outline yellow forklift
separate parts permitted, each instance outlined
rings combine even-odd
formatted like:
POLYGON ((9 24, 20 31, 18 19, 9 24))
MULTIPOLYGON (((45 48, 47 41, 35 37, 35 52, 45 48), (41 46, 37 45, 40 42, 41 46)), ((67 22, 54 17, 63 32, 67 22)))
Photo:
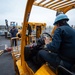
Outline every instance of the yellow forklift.
MULTIPOLYGON (((41 34, 42 32, 43 34, 43 30, 44 31, 46 27, 46 23, 42 22, 28 22, 28 24, 26 32, 26 38, 27 38, 25 42, 26 44, 30 44, 30 43, 35 41, 36 43, 36 38, 39 38, 41 34)), ((19 30, 18 28, 18 32, 16 36, 20 38, 21 40, 22 32, 22 28, 19 30)), ((22 23, 22 25, 23 25, 23 24, 22 23)))
MULTIPOLYGON (((26 48, 25 48, 27 44, 26 45, 25 39, 26 41, 26 32, 28 24, 29 18, 29 14, 30 16, 31 10, 33 5, 42 7, 43 8, 51 9, 57 11, 56 15, 60 14, 61 13, 65 13, 71 9, 75 8, 75 0, 46 0, 48 1, 44 0, 40 0, 38 3, 38 0, 27 0, 27 3, 25 13, 23 24, 22 32, 21 43, 21 55, 20 59, 16 61, 16 66, 17 68, 16 73, 19 75, 64 75, 62 74, 63 72, 66 73, 67 71, 67 75, 75 75, 75 73, 72 72, 61 66, 58 67, 57 72, 55 72, 49 67, 47 63, 42 65, 41 67, 34 72, 34 71, 29 65, 27 62, 26 60, 25 62, 25 55, 26 57, 25 52, 26 48)), ((55 26, 54 31, 56 28, 55 26)), ((34 66, 33 64, 32 68, 34 66)))

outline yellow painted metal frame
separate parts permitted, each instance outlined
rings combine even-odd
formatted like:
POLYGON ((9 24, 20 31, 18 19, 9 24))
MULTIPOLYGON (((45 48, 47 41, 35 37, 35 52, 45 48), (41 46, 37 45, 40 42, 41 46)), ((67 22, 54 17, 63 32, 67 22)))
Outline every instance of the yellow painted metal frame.
MULTIPOLYGON (((42 22, 44 23, 40 22, 27 22, 30 24, 31 28, 32 28, 33 25, 35 30, 36 28, 36 26, 44 26, 44 28, 42 28, 43 31, 46 26, 46 23, 42 22)), ((33 30, 34 29, 32 29, 32 30, 33 30)))
POLYGON ((34 75, 57 75, 47 66, 49 65, 44 64, 34 75))
POLYGON ((39 3, 38 0, 35 0, 34 5, 46 8, 50 9, 61 12, 65 13, 71 9, 75 8, 75 0, 41 0, 39 3))
MULTIPOLYGON (((36 34, 39 35, 41 34, 44 29, 45 31, 46 25, 46 23, 42 22, 28 22, 28 23, 31 27, 32 31, 37 29, 35 28, 38 26, 42 27, 41 28, 41 33, 37 34, 39 33, 36 34), (34 25, 34 29, 33 27, 34 25)), ((18 32, 16 36, 17 36, 17 38, 19 33, 22 37, 22 26, 18 26, 20 27, 16 27, 18 28, 18 32), (20 28, 20 29, 19 30, 19 28, 20 28)), ((34 36, 33 35, 29 35, 25 37, 28 38, 26 40, 25 42, 27 44, 25 45, 30 44, 30 37, 34 36)), ((20 37, 19 39, 21 39, 20 37)), ((23 24, 23 23, 22 22, 22 24, 23 24)), ((27 26, 26 25, 26 27, 27 27, 27 26)))
POLYGON ((38 31, 36 30, 37 26, 41 27, 41 29, 37 30, 40 32, 36 32, 36 35, 31 34, 31 35, 28 36, 28 39, 27 44, 30 44, 30 38, 33 38, 31 39, 36 40, 35 37, 38 38, 39 38, 41 33, 42 33, 43 29, 44 31, 46 27, 46 23, 42 22, 44 23, 40 22, 28 22, 28 24, 30 24, 32 31, 34 30, 38 31), (34 29, 33 27, 34 25, 34 29))
POLYGON ((48 2, 45 2, 46 0, 42 0, 39 2, 36 1, 38 0, 28 0, 25 13, 23 24, 22 32, 23 36, 22 34, 21 47, 21 60, 18 60, 16 63, 17 66, 19 71, 20 75, 56 75, 52 72, 54 71, 51 71, 49 67, 46 65, 44 65, 35 73, 29 68, 24 59, 24 48, 26 45, 25 41, 26 37, 25 34, 26 36, 26 31, 28 23, 29 15, 33 4, 37 6, 39 6, 50 9, 60 12, 64 12, 65 13, 69 10, 73 8, 75 8, 75 1, 73 0, 49 0, 48 2), (45 3, 43 3, 44 1, 45 3))
POLYGON ((22 33, 25 35, 22 35, 21 48, 21 63, 23 67, 24 70, 25 68, 24 55, 24 48, 26 44, 25 43, 25 38, 26 40, 25 34, 26 36, 26 28, 28 24, 29 13, 30 13, 34 0, 28 0, 25 13, 23 24, 23 26, 22 33))
POLYGON ((34 0, 28 0, 25 13, 24 18, 22 31, 23 36, 22 34, 21 47, 21 60, 18 60, 16 63, 19 70, 20 75, 22 75, 29 74, 30 75, 30 72, 31 74, 32 75, 34 75, 32 73, 34 72, 31 73, 29 70, 28 72, 29 68, 28 70, 27 65, 24 59, 24 48, 26 45, 25 41, 26 37, 25 34, 26 36, 26 30, 27 28, 29 15, 33 4, 34 0))

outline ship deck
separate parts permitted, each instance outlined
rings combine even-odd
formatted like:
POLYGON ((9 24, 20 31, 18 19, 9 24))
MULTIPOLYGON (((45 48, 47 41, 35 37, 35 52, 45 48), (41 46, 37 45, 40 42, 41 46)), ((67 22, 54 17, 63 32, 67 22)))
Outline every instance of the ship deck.
MULTIPOLYGON (((5 52, 1 54, 0 57, 0 75, 16 75, 14 68, 14 62, 12 57, 11 52, 5 52)), ((10 47, 11 45, 10 39, 3 37, 5 36, 0 36, 0 50, 4 50, 4 46, 7 45, 7 47, 10 47)), ((20 41, 18 41, 18 44, 20 44, 20 41)))

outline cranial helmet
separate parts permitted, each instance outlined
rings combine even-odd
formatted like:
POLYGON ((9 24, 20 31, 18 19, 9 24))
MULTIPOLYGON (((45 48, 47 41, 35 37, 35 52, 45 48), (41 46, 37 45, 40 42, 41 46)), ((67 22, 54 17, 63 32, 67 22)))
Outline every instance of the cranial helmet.
POLYGON ((56 16, 56 18, 54 22, 54 25, 56 25, 59 21, 64 20, 68 21, 70 19, 64 14, 58 14, 60 15, 56 16))

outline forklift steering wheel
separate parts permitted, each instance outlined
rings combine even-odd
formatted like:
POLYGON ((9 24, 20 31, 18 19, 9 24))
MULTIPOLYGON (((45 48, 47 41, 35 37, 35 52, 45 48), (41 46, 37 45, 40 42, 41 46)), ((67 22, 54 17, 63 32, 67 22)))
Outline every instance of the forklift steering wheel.
POLYGON ((52 39, 52 37, 49 33, 45 32, 41 35, 41 39, 42 38, 48 37, 52 39))
POLYGON ((40 46, 45 45, 44 38, 49 37, 47 38, 52 39, 52 36, 48 33, 44 32, 46 33, 43 33, 39 39, 37 41, 37 45, 40 46))

